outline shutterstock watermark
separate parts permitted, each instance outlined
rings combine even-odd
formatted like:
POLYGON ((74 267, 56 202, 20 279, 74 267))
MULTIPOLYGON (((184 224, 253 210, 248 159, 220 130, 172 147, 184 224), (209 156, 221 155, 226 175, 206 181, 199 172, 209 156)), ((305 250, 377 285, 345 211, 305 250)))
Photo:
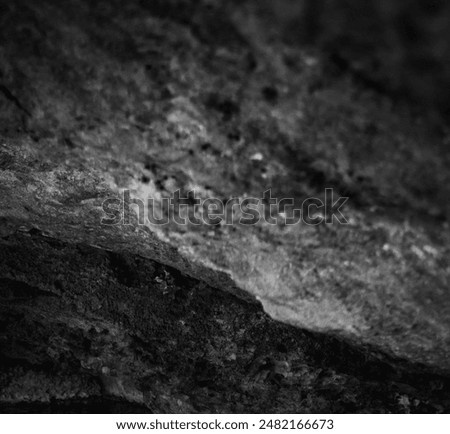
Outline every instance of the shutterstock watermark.
POLYGON ((194 190, 186 192, 177 189, 170 197, 164 197, 157 199, 132 197, 130 190, 123 190, 121 197, 109 198, 103 202, 102 207, 104 214, 100 222, 105 225, 129 225, 136 222, 140 225, 166 225, 172 223, 180 225, 254 225, 263 222, 274 225, 295 225, 301 223, 309 225, 330 224, 349 224, 341 210, 347 201, 348 197, 335 196, 332 187, 325 190, 324 198, 312 197, 304 199, 301 203, 293 198, 273 198, 271 189, 266 190, 260 198, 250 197, 235 197, 225 200, 212 197, 200 198, 194 190))

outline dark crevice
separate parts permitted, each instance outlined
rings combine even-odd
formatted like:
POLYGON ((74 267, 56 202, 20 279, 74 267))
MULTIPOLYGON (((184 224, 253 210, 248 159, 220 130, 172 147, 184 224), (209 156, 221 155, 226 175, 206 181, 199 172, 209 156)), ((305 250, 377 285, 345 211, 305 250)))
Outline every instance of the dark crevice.
POLYGON ((14 96, 10 90, 4 85, 0 85, 0 92, 2 92, 6 98, 15 104, 18 109, 25 113, 28 117, 32 116, 30 112, 22 105, 18 98, 14 96))

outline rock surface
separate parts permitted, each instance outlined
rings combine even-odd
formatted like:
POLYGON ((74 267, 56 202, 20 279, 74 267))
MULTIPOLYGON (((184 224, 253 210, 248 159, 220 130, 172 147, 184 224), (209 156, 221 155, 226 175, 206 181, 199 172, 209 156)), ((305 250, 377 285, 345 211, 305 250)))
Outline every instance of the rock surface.
POLYGON ((0 26, 0 202, 1 206, 0 319, 0 402, 11 411, 27 410, 30 402, 52 411, 64 411, 65 405, 128 411, 130 403, 152 412, 324 412, 343 411, 438 412, 448 411, 450 336, 449 259, 449 136, 430 106, 422 113, 408 101, 393 100, 355 79, 353 73, 337 73, 322 49, 302 48, 285 38, 275 23, 270 24, 258 2, 166 1, 97 2, 44 0, 33 5, 25 2, 1 3, 0 26), (134 215, 129 225, 101 225, 103 200, 118 197, 127 188, 135 197, 161 199, 176 190, 195 191, 203 198, 259 197, 270 187, 274 197, 293 197, 298 203, 310 196, 322 197, 328 186, 349 199, 345 209, 348 225, 200 225, 140 225, 134 215), (121 398, 124 402, 106 401, 107 397, 121 398))
POLYGON ((438 108, 446 117, 450 115, 450 93, 448 84, 450 79, 450 32, 448 26, 450 18, 450 4, 444 0, 343 0, 338 2, 331 0, 280 0, 276 2, 267 1, 260 2, 260 6, 271 22, 276 17, 277 26, 283 28, 282 37, 287 44, 296 44, 299 40, 307 44, 311 44, 329 54, 337 67, 347 72, 351 71, 357 79, 366 86, 388 94, 392 97, 406 99, 420 103, 425 109, 438 108))

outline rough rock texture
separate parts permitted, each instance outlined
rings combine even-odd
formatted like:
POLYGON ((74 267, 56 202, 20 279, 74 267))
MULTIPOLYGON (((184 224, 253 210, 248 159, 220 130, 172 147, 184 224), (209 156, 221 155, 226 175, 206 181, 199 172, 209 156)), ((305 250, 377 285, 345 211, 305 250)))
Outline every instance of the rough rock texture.
POLYGON ((8 411, 84 409, 167 412, 322 412, 337 411, 440 412, 449 410, 450 337, 449 258, 449 137, 429 104, 423 113, 406 101, 393 100, 354 78, 354 71, 338 73, 323 51, 288 42, 276 22, 269 24, 259 2, 167 1, 94 2, 44 0, 36 4, 22 1, 0 2, 0 210, 1 214, 0 311, 0 401, 8 411), (203 198, 258 197, 270 187, 275 197, 293 197, 298 202, 311 195, 322 197, 327 186, 350 198, 345 210, 349 225, 287 226, 260 223, 255 226, 141 226, 134 216, 130 225, 101 226, 102 202, 128 188, 136 197, 161 199, 177 189, 194 190, 203 198))
POLYGON ((445 411, 450 404, 448 397, 449 379, 428 373, 424 367, 389 358, 363 345, 356 348, 338 339, 300 330, 271 320, 258 304, 244 301, 195 279, 189 278, 172 268, 139 256, 111 252, 81 244, 61 242, 33 231, 4 237, 1 242, 2 309, 1 400, 4 404, 34 401, 45 403, 55 401, 93 399, 103 395, 120 397, 154 412, 346 412, 351 411, 430 412, 445 411))

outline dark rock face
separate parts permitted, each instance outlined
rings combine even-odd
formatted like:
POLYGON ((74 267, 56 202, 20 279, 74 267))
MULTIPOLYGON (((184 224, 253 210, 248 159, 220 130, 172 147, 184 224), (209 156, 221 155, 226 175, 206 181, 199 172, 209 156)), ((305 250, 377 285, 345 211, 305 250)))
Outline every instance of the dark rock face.
POLYGON ((450 114, 449 94, 450 72, 450 31, 448 25, 450 18, 450 5, 444 0, 345 0, 341 1, 325 0, 282 0, 278 2, 266 2, 265 7, 275 12, 275 16, 284 24, 284 40, 289 43, 302 42, 321 47, 331 58, 336 66, 346 72, 350 71, 367 86, 371 87, 395 97, 415 101, 430 110, 437 108, 448 118, 450 114))
MULTIPOLYGON (((317 48, 304 49, 283 32, 286 17, 267 22, 268 7, 259 2, 167 1, 97 2, 44 0, 38 3, 1 1, 0 36, 0 403, 5 411, 280 412, 448 412, 450 334, 448 197, 450 192, 448 140, 443 123, 429 114, 434 106, 433 91, 423 91, 431 101, 423 113, 391 97, 395 84, 381 95, 367 81, 383 82, 383 75, 371 76, 364 61, 357 81, 351 63, 360 56, 349 42, 349 54, 328 47, 342 27, 326 26, 306 31, 317 48), (296 204, 311 196, 322 198, 327 187, 350 199, 345 212, 349 225, 275 225, 264 222, 254 225, 141 225, 132 212, 129 224, 101 225, 103 200, 116 197, 126 188, 136 197, 155 199, 154 206, 177 190, 195 190, 202 198, 259 197, 269 187, 276 198, 292 197, 296 204), (323 53, 339 52, 345 69, 337 75, 323 53)), ((319 9, 310 11, 305 1, 295 14, 316 16, 319 23, 329 18, 319 9)), ((387 66, 383 69, 401 77, 404 67, 387 66)), ((331 16, 340 16, 341 11, 328 6, 331 16)), ((417 100, 408 83, 404 91, 417 100)))
POLYGON ((356 348, 338 339, 304 331, 272 321, 257 303, 245 301, 181 274, 178 270, 138 256, 109 252, 85 245, 64 243, 35 233, 24 233, 2 238, 1 246, 2 295, 0 309, 2 320, 1 385, 0 401, 7 410, 7 404, 33 402, 40 403, 44 411, 58 410, 58 402, 68 400, 96 409, 109 404, 98 404, 98 398, 105 395, 121 398, 153 412, 346 412, 350 411, 433 412, 447 410, 446 395, 450 380, 430 373, 424 367, 388 358, 367 347, 356 348))

